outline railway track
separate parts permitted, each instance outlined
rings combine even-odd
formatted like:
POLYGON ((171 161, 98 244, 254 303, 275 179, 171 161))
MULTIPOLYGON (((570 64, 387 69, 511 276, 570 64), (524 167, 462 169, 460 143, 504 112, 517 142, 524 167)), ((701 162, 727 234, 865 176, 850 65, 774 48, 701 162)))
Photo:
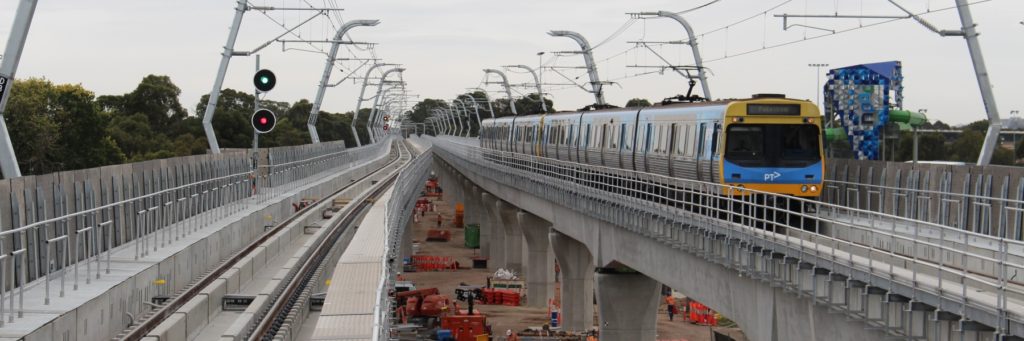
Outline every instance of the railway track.
POLYGON ((269 340, 283 326, 288 315, 305 292, 308 301, 308 291, 304 290, 311 279, 321 272, 328 254, 346 228, 354 223, 395 180, 401 168, 411 159, 408 147, 399 140, 392 145, 392 155, 397 154, 390 162, 302 209, 264 233, 259 237, 164 303, 115 338, 119 340, 141 340, 186 304, 242 260, 278 233, 287 230, 296 224, 302 224, 301 217, 327 206, 343 192, 367 181, 372 182, 372 187, 360 195, 338 212, 341 216, 330 224, 315 244, 302 257, 301 265, 295 266, 284 281, 269 297, 268 306, 260 309, 254 320, 253 324, 243 330, 243 335, 237 335, 236 339, 257 340, 269 340), (385 179, 374 182, 370 180, 384 174, 385 179))

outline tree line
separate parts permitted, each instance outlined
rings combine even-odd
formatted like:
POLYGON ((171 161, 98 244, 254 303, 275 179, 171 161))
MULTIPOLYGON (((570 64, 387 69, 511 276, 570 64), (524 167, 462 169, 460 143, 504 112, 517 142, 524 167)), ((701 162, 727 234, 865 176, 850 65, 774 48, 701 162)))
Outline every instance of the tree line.
MULTIPOLYGON (((180 90, 168 76, 150 75, 145 77, 133 91, 122 95, 97 95, 79 84, 57 84, 42 78, 17 79, 12 86, 4 117, 23 174, 31 175, 172 157, 207 153, 208 144, 201 123, 201 117, 190 115, 179 101, 180 90)), ((251 148, 253 130, 249 121, 255 106, 254 94, 232 89, 223 89, 218 99, 213 124, 222 148, 251 148)), ((279 117, 275 130, 260 137, 260 147, 288 146, 310 143, 306 123, 313 103, 303 99, 294 103, 260 100, 260 106, 274 111, 279 117)), ((320 111, 317 127, 322 141, 344 140, 349 147, 356 144, 351 132, 353 112, 331 113, 320 111)), ((368 141, 364 127, 370 109, 363 109, 356 124, 362 141, 368 141)), ((195 113, 204 112, 209 96, 205 94, 195 106, 195 113)))

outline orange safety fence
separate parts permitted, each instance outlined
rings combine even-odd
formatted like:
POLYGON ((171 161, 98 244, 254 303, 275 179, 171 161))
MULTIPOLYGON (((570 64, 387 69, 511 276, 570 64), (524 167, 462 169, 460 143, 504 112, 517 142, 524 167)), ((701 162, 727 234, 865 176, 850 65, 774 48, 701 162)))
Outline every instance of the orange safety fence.
POLYGON ((702 325, 717 326, 718 321, 715 312, 706 306, 696 301, 690 301, 689 306, 689 317, 690 321, 696 324, 702 325))
POLYGON ((454 271, 457 265, 453 258, 449 256, 411 255, 412 264, 416 267, 417 271, 454 271))

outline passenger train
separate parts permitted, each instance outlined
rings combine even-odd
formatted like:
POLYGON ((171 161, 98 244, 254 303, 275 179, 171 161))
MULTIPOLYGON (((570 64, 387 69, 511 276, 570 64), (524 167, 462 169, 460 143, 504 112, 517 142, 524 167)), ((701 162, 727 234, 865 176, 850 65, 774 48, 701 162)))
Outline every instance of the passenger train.
MULTIPOLYGON (((641 108, 620 108, 581 112, 569 112, 505 117, 483 120, 480 138, 481 147, 575 162, 654 173, 672 177, 724 184, 767 192, 811 198, 819 196, 822 188, 824 164, 821 136, 821 118, 818 107, 809 101, 789 99, 782 95, 762 94, 751 98, 689 103, 677 103, 641 108)), ((744 195, 739 190, 732 195, 744 195)))

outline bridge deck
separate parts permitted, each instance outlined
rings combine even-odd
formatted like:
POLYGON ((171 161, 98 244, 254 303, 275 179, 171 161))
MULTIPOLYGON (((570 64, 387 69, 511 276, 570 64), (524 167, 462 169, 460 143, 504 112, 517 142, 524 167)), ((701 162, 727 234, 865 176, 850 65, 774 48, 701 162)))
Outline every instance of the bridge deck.
POLYGON ((377 200, 364 218, 354 236, 335 267, 323 306, 312 337, 313 340, 371 340, 374 334, 379 331, 379 321, 374 320, 382 294, 380 289, 386 276, 385 270, 387 234, 386 224, 387 204, 391 197, 393 189, 390 189, 377 200))

